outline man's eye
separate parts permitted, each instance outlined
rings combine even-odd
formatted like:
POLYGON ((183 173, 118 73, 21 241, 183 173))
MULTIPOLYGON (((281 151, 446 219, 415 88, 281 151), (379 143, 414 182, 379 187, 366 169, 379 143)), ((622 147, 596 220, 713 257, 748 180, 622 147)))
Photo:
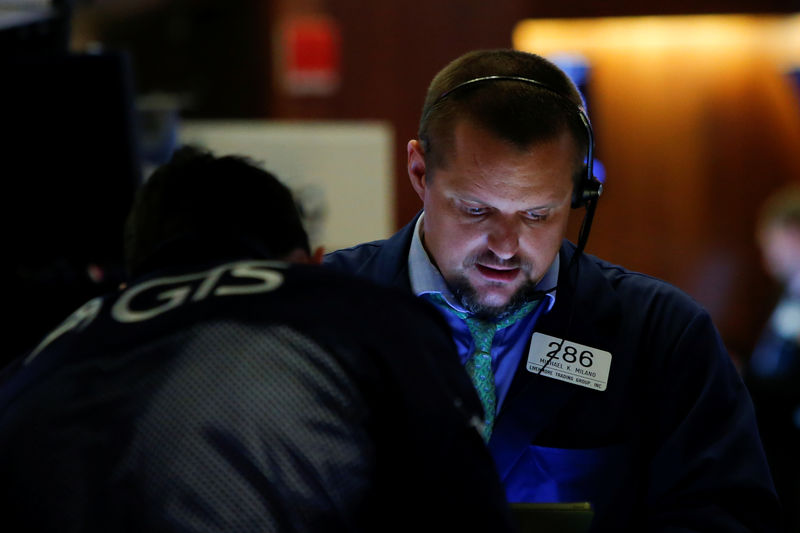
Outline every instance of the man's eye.
POLYGON ((547 214, 544 214, 532 212, 526 212, 525 217, 529 220, 536 222, 540 222, 546 220, 547 218, 547 214))
POLYGON ((468 214, 472 216, 481 216, 487 214, 487 209, 483 207, 464 206, 464 211, 468 214))

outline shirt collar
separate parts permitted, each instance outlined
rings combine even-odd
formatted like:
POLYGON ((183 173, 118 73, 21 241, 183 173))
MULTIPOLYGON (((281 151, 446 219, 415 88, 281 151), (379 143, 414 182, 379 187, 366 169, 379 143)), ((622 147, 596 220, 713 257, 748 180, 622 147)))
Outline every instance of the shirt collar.
MULTIPOLYGON (((414 228, 408 259, 409 274, 412 291, 417 295, 433 293, 440 293, 450 306, 459 311, 466 312, 456 301, 436 266, 432 262, 422 243, 421 234, 424 211, 418 219, 414 228)), ((537 289, 543 290, 554 289, 557 284, 560 260, 559 254, 557 254, 551 266, 537 285, 537 289)), ((544 312, 550 311, 555 303, 556 291, 552 290, 546 294, 547 303, 544 312)))

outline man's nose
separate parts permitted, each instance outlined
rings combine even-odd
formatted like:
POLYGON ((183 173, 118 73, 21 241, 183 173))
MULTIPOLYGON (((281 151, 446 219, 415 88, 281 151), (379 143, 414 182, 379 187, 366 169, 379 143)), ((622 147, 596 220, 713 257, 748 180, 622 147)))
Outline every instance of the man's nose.
POLYGON ((519 222, 515 217, 495 216, 490 227, 488 237, 487 235, 489 249, 501 259, 509 259, 515 255, 519 248, 519 222))

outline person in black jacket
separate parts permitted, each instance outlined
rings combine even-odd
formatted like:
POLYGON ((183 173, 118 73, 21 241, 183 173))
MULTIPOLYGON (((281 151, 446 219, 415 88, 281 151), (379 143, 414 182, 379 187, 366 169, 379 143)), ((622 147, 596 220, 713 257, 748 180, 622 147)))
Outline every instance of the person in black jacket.
POLYGON ((0 391, 0 519, 28 531, 96 532, 143 531, 373 532, 378 531, 513 531, 502 485, 480 435, 481 404, 458 360, 446 323, 432 307, 409 294, 376 286, 317 266, 290 191, 273 176, 242 156, 219 157, 187 146, 150 177, 139 192, 127 222, 126 259, 131 278, 126 288, 86 302, 6 372, 0 391))

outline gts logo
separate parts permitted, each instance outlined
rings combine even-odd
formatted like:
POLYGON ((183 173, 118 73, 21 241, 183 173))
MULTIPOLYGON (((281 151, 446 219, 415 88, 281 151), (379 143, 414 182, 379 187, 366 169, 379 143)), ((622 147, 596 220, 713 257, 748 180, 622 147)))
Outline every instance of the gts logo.
POLYGON ((242 261, 220 266, 204 272, 179 276, 153 279, 136 285, 125 291, 112 306, 111 315, 117 321, 127 323, 147 320, 186 303, 200 301, 210 296, 220 296, 254 294, 275 290, 283 283, 283 274, 274 269, 284 263, 269 261, 242 261))
MULTIPOLYGON (((124 290, 112 306, 110 312, 112 319, 122 323, 134 323, 148 320, 185 304, 204 300, 210 297, 219 297, 262 293, 277 289, 284 281, 283 273, 276 269, 285 268, 286 264, 281 262, 256 260, 225 264, 206 271, 178 276, 157 278, 140 283, 124 290)), ((98 316, 103 304, 103 297, 98 297, 89 301, 75 311, 40 343, 25 360, 24 364, 28 363, 49 344, 62 335, 73 330, 83 330, 98 316)))

